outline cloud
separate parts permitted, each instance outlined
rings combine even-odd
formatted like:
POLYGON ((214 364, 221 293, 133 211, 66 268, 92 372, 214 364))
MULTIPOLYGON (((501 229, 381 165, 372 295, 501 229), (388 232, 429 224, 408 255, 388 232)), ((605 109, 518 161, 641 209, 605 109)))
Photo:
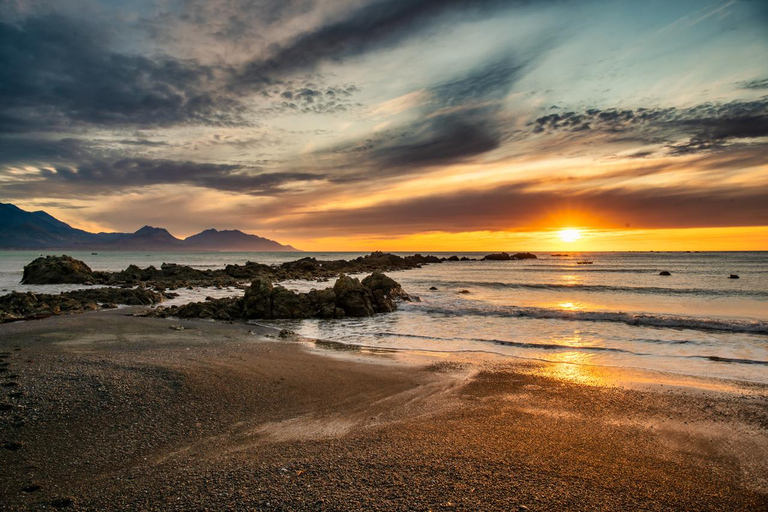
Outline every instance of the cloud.
POLYGON ((457 164, 498 149, 502 145, 507 133, 502 101, 513 86, 524 74, 533 57, 522 60, 507 54, 500 58, 492 59, 453 79, 435 84, 419 95, 421 102, 417 107, 419 114, 406 123, 375 135, 341 144, 320 152, 318 156, 326 158, 332 180, 341 182, 414 173, 428 167, 457 164))
POLYGON ((168 56, 150 57, 117 53, 110 50, 108 37, 93 27, 63 16, 49 15, 26 18, 16 25, 0 21, 0 133, 59 130, 78 124, 112 127, 129 126, 151 127, 181 124, 223 125, 228 126, 245 124, 244 108, 238 100, 221 92, 217 85, 217 75, 221 70, 189 60, 179 60, 168 56))
POLYGON ((458 232, 485 230, 499 231, 556 225, 573 216, 611 227, 659 228, 680 227, 751 226, 763 224, 768 215, 767 189, 729 189, 698 191, 685 188, 649 189, 622 189, 578 191, 533 191, 523 183, 484 190, 457 191, 452 193, 391 202, 363 208, 309 212, 300 216, 292 216, 274 226, 282 229, 303 230, 322 230, 328 234, 357 233, 373 233, 402 235, 433 231, 458 232))
POLYGON ((73 166, 40 167, 36 172, 27 172, 22 179, 4 181, 3 192, 7 198, 36 196, 77 198, 95 194, 109 195, 161 184, 183 184, 229 192, 254 195, 278 195, 283 192, 282 187, 290 183, 322 180, 322 175, 292 172, 265 172, 261 167, 232 164, 219 164, 144 158, 126 158, 114 160, 93 158, 73 166))
POLYGON ((431 25, 449 15, 460 16, 462 20, 469 20, 502 9, 529 4, 524 0, 381 0, 368 3, 337 21, 324 24, 314 29, 299 35, 286 44, 276 46, 268 58, 255 59, 245 65, 236 78, 236 83, 244 87, 252 87, 270 83, 284 74, 302 70, 314 70, 320 63, 328 61, 338 62, 402 43, 406 40, 429 32, 431 25))
POLYGON ((580 112, 569 111, 541 116, 529 124, 532 134, 563 134, 575 137, 593 137, 596 133, 604 136, 607 142, 625 142, 629 140, 647 144, 664 144, 670 153, 678 155, 707 151, 726 149, 737 142, 745 143, 749 140, 768 136, 768 96, 755 100, 740 100, 724 103, 706 103, 687 108, 588 109, 580 112))
POLYGON ((345 113, 362 105, 352 101, 352 97, 361 90, 353 84, 321 86, 314 82, 306 82, 288 81, 265 88, 261 93, 262 96, 272 100, 271 106, 261 112, 267 114, 338 114, 345 113))
POLYGON ((740 82, 739 86, 744 89, 768 89, 768 78, 764 78, 760 79, 756 79, 748 81, 740 82))

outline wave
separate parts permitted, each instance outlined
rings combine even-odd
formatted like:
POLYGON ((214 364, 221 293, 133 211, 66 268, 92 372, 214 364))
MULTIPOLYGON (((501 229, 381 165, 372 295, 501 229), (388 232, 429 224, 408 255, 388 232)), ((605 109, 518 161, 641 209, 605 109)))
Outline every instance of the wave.
POLYGON ((549 308, 506 306, 491 308, 474 308, 470 307, 450 308, 430 305, 426 303, 416 303, 410 307, 418 307, 421 311, 432 314, 450 316, 489 316, 597 322, 606 322, 621 323, 633 326, 662 328, 684 330, 684 329, 751 334, 768 335, 768 322, 762 321, 732 320, 665 315, 602 311, 578 311, 549 308))
MULTIPOLYGON (((525 349, 556 350, 605 353, 603 352, 626 354, 636 356, 659 356, 655 354, 614 347, 581 345, 577 346, 553 343, 527 342, 520 342, 488 338, 448 337, 438 337, 410 334, 383 331, 367 334, 377 338, 387 337, 423 339, 437 341, 472 341, 525 349)), ((768 365, 768 361, 738 358, 733 358, 711 355, 694 355, 669 355, 665 357, 692 359, 705 359, 715 362, 755 365, 768 365)), ((669 344, 676 344, 681 342, 667 342, 660 340, 641 340, 669 344)))
POLYGON ((462 288, 477 287, 499 289, 525 289, 548 290, 559 290, 601 292, 623 292, 649 294, 709 295, 730 296, 734 295, 764 298, 768 298, 768 292, 749 290, 725 290, 689 288, 641 287, 602 285, 568 284, 554 283, 510 283, 490 281, 444 281, 442 285, 462 288))

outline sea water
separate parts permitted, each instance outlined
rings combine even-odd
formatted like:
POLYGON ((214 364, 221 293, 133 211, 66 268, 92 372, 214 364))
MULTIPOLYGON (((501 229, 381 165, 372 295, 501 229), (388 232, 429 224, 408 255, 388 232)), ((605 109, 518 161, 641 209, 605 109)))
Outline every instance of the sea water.
MULTIPOLYGON (((605 253, 575 253, 563 258, 542 252, 537 260, 446 262, 391 274, 407 291, 421 300, 402 304, 397 312, 366 318, 258 322, 292 330, 305 337, 369 347, 445 352, 488 353, 572 364, 623 367, 768 383, 768 252, 643 253, 605 253), (576 263, 582 260, 594 261, 586 266, 576 263), (741 279, 729 279, 730 274, 737 274, 741 279), (671 276, 658 275, 665 269, 671 276)), ((307 256, 323 260, 355 258, 363 253, 199 253, 115 252, 94 254, 74 252, 70 255, 83 260, 95 270, 121 270, 131 263, 143 266, 174 262, 200 268, 220 268, 230 263, 256 262, 275 264, 307 256)), ((55 293, 75 286, 20 286, 22 267, 40 253, 3 251, 0 255, 0 289, 55 293)), ((243 293, 239 290, 202 288, 182 291, 174 303, 243 293)), ((334 284, 300 281, 282 283, 300 292, 334 284)), ((474 259, 483 254, 457 253, 474 259)), ((440 257, 454 254, 434 253, 440 257)))

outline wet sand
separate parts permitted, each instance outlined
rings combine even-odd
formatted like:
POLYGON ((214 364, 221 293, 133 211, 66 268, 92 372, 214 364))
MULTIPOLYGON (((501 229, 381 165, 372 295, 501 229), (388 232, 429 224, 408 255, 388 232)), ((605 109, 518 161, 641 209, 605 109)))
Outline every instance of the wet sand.
POLYGON ((543 364, 476 355, 414 354, 344 350, 276 338, 272 331, 245 325, 128 317, 125 309, 0 325, 0 509, 159 510, 527 510, 768 510, 768 391, 767 387, 668 376, 636 378, 627 372, 571 365, 543 364))

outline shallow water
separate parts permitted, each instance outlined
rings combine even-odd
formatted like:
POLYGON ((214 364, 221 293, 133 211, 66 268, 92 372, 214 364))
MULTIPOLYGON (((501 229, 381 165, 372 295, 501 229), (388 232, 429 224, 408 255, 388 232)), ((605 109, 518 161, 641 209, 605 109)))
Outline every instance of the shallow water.
MULTIPOLYGON (((291 329, 307 337, 374 347, 445 351, 482 352, 559 362, 638 368, 692 375, 728 378, 768 383, 768 252, 735 253, 587 253, 563 258, 540 254, 538 260, 444 263, 392 274, 408 292, 421 298, 421 302, 403 304, 396 313, 363 319, 258 322, 291 329), (595 261, 592 265, 576 265, 581 258, 595 261), (741 276, 738 280, 727 279, 732 272, 741 276), (671 276, 658 276, 661 270, 671 271, 671 276)), ((361 253, 142 253, 71 253, 97 270, 123 270, 130 262, 142 266, 173 262, 204 268, 217 268, 250 260, 270 264, 311 256, 321 259, 349 259, 361 253)), ((0 252, 0 288, 51 292, 72 287, 19 286, 22 266, 36 257, 38 253, 0 252)), ((174 303, 243 293, 235 289, 186 289, 174 303)), ((296 281, 283 284, 300 292, 333 284, 296 281)))

